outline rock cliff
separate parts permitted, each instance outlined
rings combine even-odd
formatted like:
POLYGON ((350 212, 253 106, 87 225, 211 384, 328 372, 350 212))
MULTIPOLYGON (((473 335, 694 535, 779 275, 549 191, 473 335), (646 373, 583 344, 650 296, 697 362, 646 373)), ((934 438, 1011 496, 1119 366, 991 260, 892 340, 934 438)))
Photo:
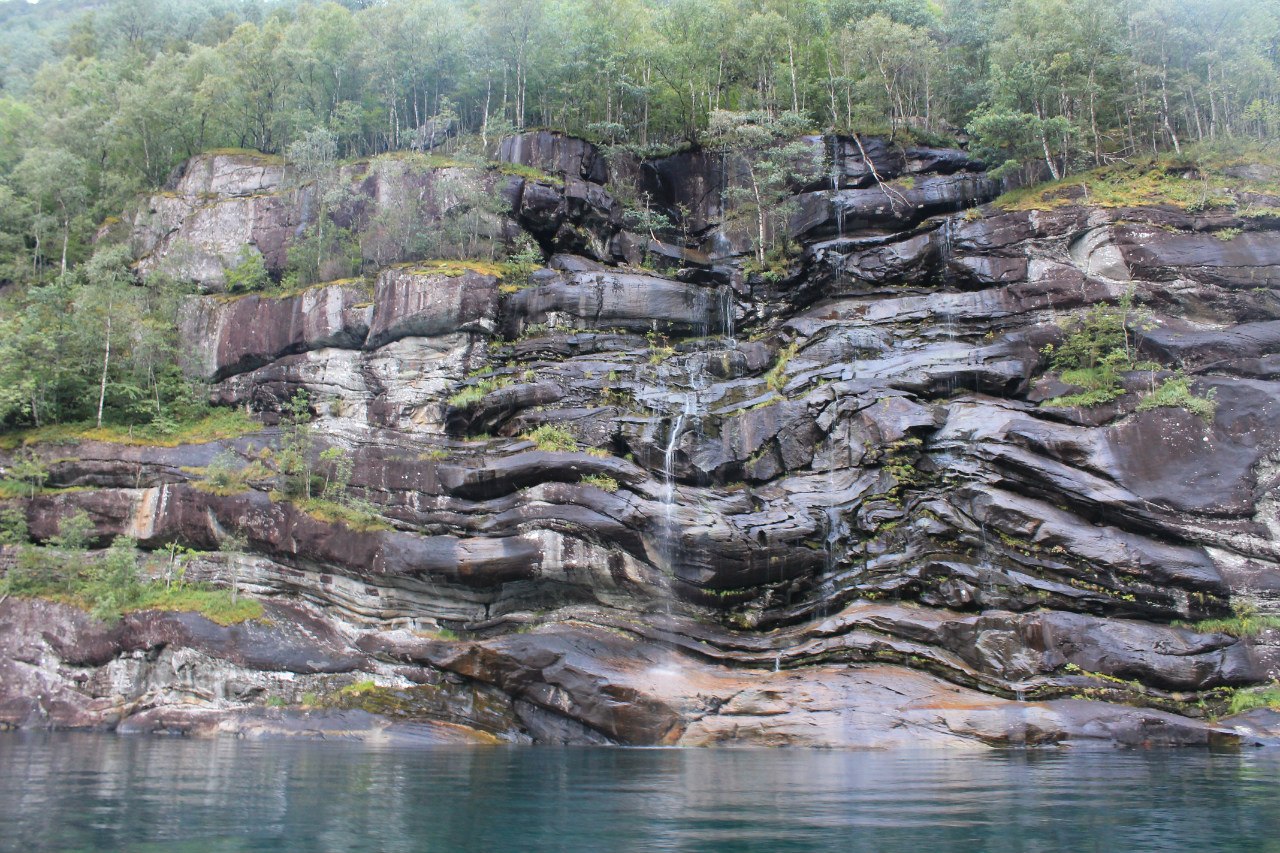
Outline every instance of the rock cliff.
MULTIPOLYGON (((164 270, 202 285, 186 307, 187 370, 209 382, 212 400, 262 415, 263 431, 226 442, 178 447, 38 446, 60 491, 25 502, 32 537, 46 540, 74 507, 89 511, 101 537, 130 534, 146 549, 177 541, 206 551, 189 575, 242 586, 269 603, 266 619, 226 628, 189 614, 135 613, 108 627, 63 604, 12 598, 0 603, 0 719, 9 724, 191 731, 285 728, 289 712, 261 710, 266 697, 321 697, 311 728, 343 730, 358 711, 429 722, 480 740, 693 745, 733 743, 841 746, 1101 740, 1128 744, 1225 742, 1255 735, 1247 719, 1211 721, 1227 691, 1267 683, 1280 675, 1280 632, 1200 633, 1194 624, 1245 606, 1266 614, 1280 606, 1280 523, 1276 515, 1280 400, 1280 198, 1254 193, 1235 210, 1092 206, 1082 197, 1036 211, 991 207, 999 186, 965 152, 813 137, 824 178, 794 189, 786 236, 800 248, 789 263, 762 271, 749 264, 751 233, 725 211, 726 188, 740 178, 733 158, 698 150, 653 160, 610 158, 583 141, 541 132, 507 139, 500 156, 514 166, 473 176, 503 201, 481 238, 532 237, 547 264, 518 282, 491 265, 391 256, 374 276, 281 294, 222 295, 228 267, 254 251, 276 275, 313 213, 312 191, 280 164, 242 153, 199 156, 130 219, 141 274, 164 270), (380 523, 355 527, 313 514, 252 483, 231 494, 200 487, 201 470, 227 451, 249 463, 275 442, 284 401, 308 393, 320 449, 337 447, 354 462, 351 488, 370 502, 380 523), (1130 345, 1143 369, 1121 371, 1113 398, 1088 407, 1057 402, 1080 390, 1051 369, 1050 355, 1087 311, 1120 304, 1141 310, 1130 345), (678 238, 632 232, 622 199, 642 193, 675 221, 678 238), (1215 405, 1210 417, 1142 402, 1170 376, 1215 405), (245 537, 243 552, 219 552, 228 530, 245 537)), ((405 197, 418 198, 413 229, 441 228, 454 165, 400 168, 344 166, 346 226, 375 237, 405 197)))

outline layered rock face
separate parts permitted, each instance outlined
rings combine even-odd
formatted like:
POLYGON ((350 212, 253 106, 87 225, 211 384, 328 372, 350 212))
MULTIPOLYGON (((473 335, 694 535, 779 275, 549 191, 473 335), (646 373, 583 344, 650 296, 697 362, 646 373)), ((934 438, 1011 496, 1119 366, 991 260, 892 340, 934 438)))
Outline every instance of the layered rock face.
MULTIPOLYGON (((354 460, 352 489, 372 503, 385 529, 350 530, 255 488, 227 496, 198 488, 201 468, 227 450, 249 461, 278 439, 275 429, 218 444, 173 448, 43 447, 54 485, 85 488, 28 502, 32 536, 46 538, 75 506, 90 511, 101 535, 128 534, 150 549, 176 540, 210 552, 191 576, 240 583, 272 602, 270 622, 224 629, 193 616, 134 613, 109 630, 64 605, 11 599, 0 604, 0 718, 17 725, 59 724, 188 730, 260 725, 264 696, 336 695, 342 686, 373 678, 392 711, 483 738, 554 742, 867 746, 968 743, 1202 743, 1240 738, 1246 723, 1207 721, 1223 690, 1265 683, 1280 675, 1280 636, 1201 633, 1189 625, 1245 605, 1270 613, 1280 592, 1280 525, 1275 514, 1280 393, 1280 199, 1253 197, 1254 216, 1076 205, 1026 212, 984 207, 998 188, 964 152, 814 137, 825 183, 797 187, 788 232, 801 248, 787 268, 761 273, 744 264, 751 243, 724 209, 735 161, 701 151, 646 162, 609 158, 582 141, 540 132, 506 140, 502 156, 548 177, 483 175, 510 209, 493 234, 529 233, 547 253, 547 266, 518 282, 483 264, 399 263, 366 280, 317 286, 294 295, 194 296, 185 317, 193 371, 221 404, 249 407, 270 424, 299 389, 310 396, 320 448, 337 445, 354 460), (1125 394, 1092 408, 1053 405, 1070 388, 1048 373, 1047 345, 1062 345, 1071 317, 1124 300, 1145 312, 1130 345, 1153 365, 1122 377, 1125 394), (1144 394, 1177 369, 1217 405, 1211 420, 1177 407, 1138 408, 1144 394), (641 191, 677 221, 680 239, 632 233, 618 196, 641 191), (244 535, 248 553, 217 553, 228 530, 244 535)), ((275 269, 306 211, 282 169, 236 155, 207 155, 189 164, 176 197, 158 195, 134 224, 141 270, 176 269, 216 291, 229 258, 251 243, 275 269), (179 238, 208 248, 195 262, 174 249, 179 238)), ((385 180, 364 182, 371 209, 399 191, 385 180)))

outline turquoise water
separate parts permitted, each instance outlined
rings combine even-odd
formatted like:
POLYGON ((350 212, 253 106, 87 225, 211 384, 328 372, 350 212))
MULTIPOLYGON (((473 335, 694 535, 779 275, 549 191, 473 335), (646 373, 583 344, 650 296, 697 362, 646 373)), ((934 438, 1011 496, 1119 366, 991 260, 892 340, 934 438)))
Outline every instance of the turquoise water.
POLYGON ((89 735, 0 734, 0 851, 456 851, 818 851, 1011 853, 1018 851, 1280 851, 1280 752, 1139 751, 1027 752, 854 752, 775 750, 646 750, 551 748, 370 747, 354 743, 160 739, 89 735))

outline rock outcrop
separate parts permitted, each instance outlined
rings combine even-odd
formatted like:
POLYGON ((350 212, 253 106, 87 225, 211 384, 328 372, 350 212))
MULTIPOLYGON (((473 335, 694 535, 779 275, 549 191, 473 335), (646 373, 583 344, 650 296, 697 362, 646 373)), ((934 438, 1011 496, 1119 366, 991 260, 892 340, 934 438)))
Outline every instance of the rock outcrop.
MULTIPOLYGON (((1280 220, 1149 207, 1008 210, 987 206, 998 186, 966 152, 813 137, 830 183, 797 188, 790 234, 800 247, 784 270, 752 271, 722 206, 735 171, 706 150, 646 161, 606 158, 590 144, 541 131, 504 141, 500 156, 521 169, 473 174, 508 206, 485 240, 527 234, 546 252, 547 266, 526 276, 485 264, 391 257, 366 280, 332 282, 289 295, 193 296, 185 312, 192 371, 220 404, 247 407, 272 425, 297 391, 308 393, 319 450, 337 446, 352 462, 351 488, 378 519, 358 530, 248 483, 238 494, 202 486, 202 469, 229 452, 249 464, 279 440, 276 429, 214 444, 173 448, 39 447, 55 490, 24 502, 32 538, 45 541, 75 507, 89 512, 103 541, 124 533, 151 550, 175 541, 212 552, 192 566, 191 577, 240 585, 269 602, 270 620, 226 629, 190 615, 135 613, 109 628, 65 605, 13 598, 0 602, 0 720, 12 724, 204 731, 264 726, 255 709, 270 695, 296 703, 309 694, 338 716, 365 711, 442 726, 440 737, 583 743, 874 746, 967 742, 1039 745, 1091 739, 1127 744, 1229 742, 1260 737, 1258 728, 1208 720, 1230 693, 1280 676, 1280 631, 1197 631, 1196 623, 1244 608, 1268 614, 1280 607, 1280 436, 1280 220), (1045 347, 1062 345, 1071 317, 1121 302, 1142 309, 1130 346, 1153 364, 1123 376, 1116 398, 1089 408, 1056 403, 1075 389, 1051 372, 1045 347), (1215 408, 1212 418, 1141 402, 1162 379, 1180 376, 1215 408), (669 234, 635 235, 620 201, 641 192, 675 221, 669 234), (229 531, 244 538, 245 553, 219 553, 229 531), (372 679, 375 691, 342 690, 372 679)), ((140 269, 176 271, 212 290, 248 244, 278 273, 306 215, 306 194, 280 165, 245 154, 201 156, 133 221, 140 269)), ((364 202, 344 227, 365 228, 407 194, 423 198, 417 227, 434 228, 449 212, 429 190, 457 166, 398 171, 344 166, 364 202)))

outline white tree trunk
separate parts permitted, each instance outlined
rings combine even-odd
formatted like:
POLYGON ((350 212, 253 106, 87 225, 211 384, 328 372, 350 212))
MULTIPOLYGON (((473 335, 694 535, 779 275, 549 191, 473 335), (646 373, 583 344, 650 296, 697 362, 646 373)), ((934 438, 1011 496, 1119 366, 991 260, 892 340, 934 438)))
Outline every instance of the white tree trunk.
POLYGON ((111 317, 112 303, 109 299, 107 311, 105 344, 104 349, 104 363, 101 377, 99 401, 97 411, 97 427, 101 429, 102 423, 106 389, 108 376, 111 347, 112 317, 111 317))

